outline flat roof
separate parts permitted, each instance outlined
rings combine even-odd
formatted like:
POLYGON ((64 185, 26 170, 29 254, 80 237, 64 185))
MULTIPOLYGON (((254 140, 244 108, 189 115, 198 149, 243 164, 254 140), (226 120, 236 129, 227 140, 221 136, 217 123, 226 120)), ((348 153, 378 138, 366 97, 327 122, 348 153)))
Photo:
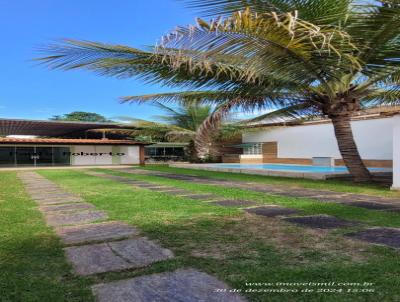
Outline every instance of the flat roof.
POLYGON ((82 132, 92 129, 101 128, 121 128, 121 125, 114 123, 104 123, 72 121, 63 121, 41 120, 10 119, 0 119, 0 135, 24 135, 47 136, 53 137, 58 136, 66 135, 71 133, 82 132))
POLYGON ((100 139, 70 139, 48 138, 16 138, 6 137, 4 138, 0 138, 0 144, 25 144, 48 145, 145 145, 146 143, 129 140, 122 140, 100 139))

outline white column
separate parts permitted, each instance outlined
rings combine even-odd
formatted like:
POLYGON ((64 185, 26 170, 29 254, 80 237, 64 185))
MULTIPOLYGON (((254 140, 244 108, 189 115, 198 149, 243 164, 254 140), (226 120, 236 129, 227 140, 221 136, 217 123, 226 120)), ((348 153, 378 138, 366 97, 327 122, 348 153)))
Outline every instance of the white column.
POLYGON ((394 121, 393 126, 393 180, 392 189, 395 190, 400 190, 400 115, 397 115, 393 117, 394 121))

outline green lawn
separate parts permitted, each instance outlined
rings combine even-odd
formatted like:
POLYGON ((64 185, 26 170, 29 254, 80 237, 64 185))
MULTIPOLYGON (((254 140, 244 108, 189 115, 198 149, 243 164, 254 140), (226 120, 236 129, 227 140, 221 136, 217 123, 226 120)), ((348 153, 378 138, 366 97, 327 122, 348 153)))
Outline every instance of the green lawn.
POLYGON ((140 167, 140 169, 152 170, 184 174, 203 176, 218 179, 224 179, 272 184, 283 185, 288 185, 307 188, 318 189, 323 189, 341 192, 345 192, 366 194, 389 197, 400 197, 400 191, 392 191, 388 188, 380 185, 362 184, 357 184, 343 180, 315 180, 296 178, 291 178, 270 176, 254 175, 238 173, 219 172, 193 169, 168 167, 167 165, 148 165, 144 167, 140 167))
POLYGON ((16 301, 21 302, 38 301, 42 302, 69 301, 93 301, 87 280, 75 276, 70 273, 70 266, 66 263, 60 242, 51 229, 46 227, 41 215, 37 210, 35 205, 24 192, 22 184, 17 180, 15 172, 0 172, 0 179, 0 298, 0 302, 16 301))
MULTIPOLYGON (((398 301, 400 294, 400 253, 392 249, 351 241, 342 236, 343 231, 324 231, 301 228, 276 219, 262 218, 246 214, 239 209, 218 207, 204 202, 171 196, 151 190, 140 189, 110 180, 84 174, 75 170, 41 170, 40 174, 59 184, 69 191, 79 194, 98 208, 107 212, 111 219, 124 221, 138 227, 147 237, 159 241, 161 245, 174 251, 176 258, 161 262, 144 269, 113 273, 108 273, 80 279, 71 275, 70 268, 64 261, 60 244, 50 229, 46 228, 35 206, 22 191, 20 183, 10 171, 0 173, 2 187, 0 205, 1 215, 0 260, 1 267, 0 284, 2 301, 90 301, 89 288, 91 284, 157 272, 173 270, 182 267, 194 267, 214 275, 232 286, 244 290, 257 287, 247 286, 246 282, 372 282, 375 293, 242 293, 251 301, 398 301)), ((267 194, 209 185, 201 185, 158 177, 114 172, 98 169, 100 171, 161 184, 166 184, 199 192, 210 192, 228 198, 251 199, 268 204, 279 204, 303 210, 303 214, 325 213, 345 218, 363 221, 367 225, 400 226, 400 215, 361 209, 347 206, 315 202, 311 200, 272 196, 267 194)), ((208 174, 204 171, 149 167, 174 172, 208 174)), ((313 186, 311 181, 289 180, 290 184, 313 186)), ((251 176, 245 180, 269 182, 271 178, 251 176)), ((240 178, 244 175, 217 173, 215 177, 240 178)), ((376 195, 384 189, 355 187, 354 190, 373 191, 376 195)), ((271 182, 285 184, 285 179, 273 179, 271 182)), ((343 184, 344 189, 351 191, 351 185, 343 184)), ((333 183, 326 183, 327 188, 335 187, 333 183)), ((344 286, 346 291, 358 287, 344 286)), ((314 186, 324 186, 319 181, 314 186)))

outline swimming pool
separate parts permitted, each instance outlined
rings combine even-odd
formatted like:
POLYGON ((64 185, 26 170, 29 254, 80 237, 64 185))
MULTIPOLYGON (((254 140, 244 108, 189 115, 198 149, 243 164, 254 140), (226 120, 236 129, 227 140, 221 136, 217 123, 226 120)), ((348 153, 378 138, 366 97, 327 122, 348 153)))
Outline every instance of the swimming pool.
MULTIPOLYGON (((318 179, 323 180, 336 177, 344 177, 349 175, 347 168, 343 166, 330 167, 324 166, 301 165, 289 164, 236 164, 232 163, 204 164, 173 163, 172 163, 168 165, 172 167, 194 169, 205 170, 219 172, 241 173, 246 174, 251 174, 269 176, 275 176, 297 178, 318 179)), ((378 173, 385 172, 391 172, 391 169, 387 168, 368 168, 372 172, 378 173)))
MULTIPOLYGON (((286 171, 291 172, 314 173, 347 173, 348 171, 346 167, 342 166, 329 167, 325 166, 297 165, 289 164, 210 164, 206 166, 232 169, 248 169, 263 170, 286 171)), ((371 171, 388 171, 388 169, 382 168, 367 168, 371 171)))

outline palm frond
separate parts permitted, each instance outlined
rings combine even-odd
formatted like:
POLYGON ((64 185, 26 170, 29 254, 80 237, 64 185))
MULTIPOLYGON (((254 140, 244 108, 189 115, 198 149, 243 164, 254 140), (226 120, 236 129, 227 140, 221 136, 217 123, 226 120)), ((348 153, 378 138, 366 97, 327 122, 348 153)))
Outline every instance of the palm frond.
POLYGON ((398 60, 398 50, 400 46, 400 34, 398 29, 400 25, 400 3, 396 0, 386 0, 369 3, 363 3, 354 5, 353 9, 344 28, 353 38, 354 43, 358 45, 360 59, 364 61, 369 69, 389 65, 389 63, 395 64, 398 60))
POLYGON ((254 118, 248 119, 241 122, 243 124, 252 124, 257 123, 262 121, 267 122, 282 122, 294 120, 302 120, 311 118, 321 116, 322 112, 311 103, 304 102, 300 103, 275 110, 266 113, 258 116, 254 118))
POLYGON ((283 13, 297 10, 301 19, 318 24, 342 24, 346 19, 350 6, 353 1, 349 0, 321 0, 317 1, 309 0, 220 0, 216 1, 212 0, 183 0, 189 8, 193 8, 208 16, 229 15, 237 11, 240 11, 249 8, 258 13, 272 12, 283 13))
MULTIPOLYGON (((294 82, 308 84, 313 81, 326 82, 325 78, 334 76, 339 70, 346 71, 357 69, 360 65, 356 58, 352 56, 355 48, 346 33, 331 27, 319 27, 299 19, 296 13, 287 13, 279 15, 275 13, 266 13, 258 15, 247 9, 241 12, 234 13, 230 18, 213 20, 209 23, 201 20, 196 27, 191 26, 187 28, 180 27, 164 39, 163 45, 189 51, 196 51, 196 56, 192 57, 182 56, 181 61, 174 62, 177 66, 196 63, 212 57, 216 54, 230 56, 236 58, 235 64, 244 67, 243 81, 250 82, 253 76, 257 77, 270 75, 279 80, 287 79, 294 82)), ((168 48, 160 47, 159 54, 168 54, 168 48)))

